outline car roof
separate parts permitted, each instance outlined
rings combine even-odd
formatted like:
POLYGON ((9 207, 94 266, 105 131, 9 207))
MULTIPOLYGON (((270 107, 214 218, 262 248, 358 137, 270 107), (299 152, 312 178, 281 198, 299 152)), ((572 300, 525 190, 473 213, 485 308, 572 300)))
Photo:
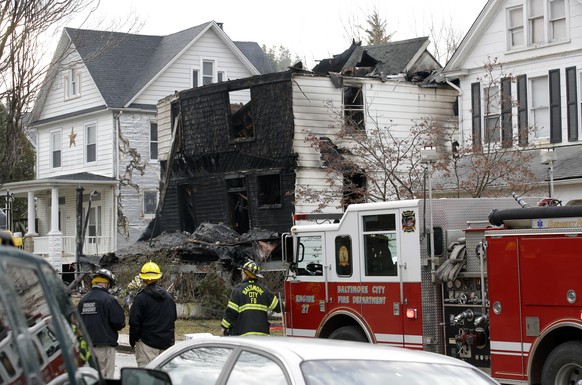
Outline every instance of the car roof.
POLYGON ((221 337, 206 334, 204 335, 192 335, 191 339, 181 342, 169 349, 151 363, 155 366, 164 361, 166 357, 173 355, 177 352, 189 349, 198 345, 224 345, 260 349, 278 356, 293 356, 302 360, 323 360, 330 359, 395 361, 404 362, 415 362, 473 367, 462 360, 440 354, 361 342, 325 339, 269 336, 221 337))

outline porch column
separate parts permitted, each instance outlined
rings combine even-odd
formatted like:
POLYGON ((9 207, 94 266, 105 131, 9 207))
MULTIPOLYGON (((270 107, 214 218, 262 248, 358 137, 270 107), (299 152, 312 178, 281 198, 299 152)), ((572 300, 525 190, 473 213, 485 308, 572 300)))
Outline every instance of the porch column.
POLYGON ((36 217, 35 212, 36 214, 35 199, 34 192, 30 191, 29 190, 27 198, 28 222, 28 227, 27 231, 26 236, 37 236, 35 219, 36 217))
POLYGON ((48 244, 49 252, 48 261, 60 274, 62 271, 62 255, 63 249, 62 245, 63 241, 62 237, 62 233, 59 228, 59 192, 58 188, 54 187, 51 190, 51 228, 47 235, 48 235, 48 244))

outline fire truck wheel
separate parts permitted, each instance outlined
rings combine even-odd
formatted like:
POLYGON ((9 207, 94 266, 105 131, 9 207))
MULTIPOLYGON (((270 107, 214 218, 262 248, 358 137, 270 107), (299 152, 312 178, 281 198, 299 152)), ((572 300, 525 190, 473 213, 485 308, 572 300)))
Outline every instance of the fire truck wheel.
POLYGON ((553 350, 548 357, 543 367, 541 381, 542 385, 575 384, 582 380, 582 341, 570 341, 560 345, 553 350))
POLYGON ((344 326, 335 330, 329 335, 329 339, 347 340, 354 341, 364 342, 368 342, 368 340, 363 332, 358 328, 354 326, 344 326))

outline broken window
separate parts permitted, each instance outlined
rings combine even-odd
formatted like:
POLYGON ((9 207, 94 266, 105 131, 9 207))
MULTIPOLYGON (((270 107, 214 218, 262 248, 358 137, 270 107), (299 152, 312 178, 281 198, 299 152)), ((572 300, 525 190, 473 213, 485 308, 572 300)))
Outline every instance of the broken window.
POLYGON ((344 121, 345 125, 353 128, 357 130, 364 130, 365 128, 364 100, 362 87, 358 85, 359 86, 343 86, 343 99, 344 121))
POLYGON ((241 234, 248 232, 250 228, 250 221, 248 199, 245 178, 236 176, 234 177, 229 177, 225 178, 228 198, 228 206, 230 219, 232 228, 241 234))
POLYGON ((234 140, 249 139, 254 138, 254 124, 252 114, 252 101, 248 101, 247 103, 239 102, 241 96, 235 92, 229 92, 230 122, 230 128, 232 137, 234 140))
POLYGON ((158 192, 156 191, 144 191, 143 200, 143 209, 144 215, 152 215, 156 213, 157 204, 158 200, 158 192))
POLYGON ((257 177, 258 187, 258 207, 264 207, 281 206, 282 202, 281 195, 282 197, 281 190, 280 174, 270 174, 268 175, 260 175, 257 177))
POLYGON ((350 204, 365 203, 365 195, 367 182, 366 175, 362 172, 356 172, 352 173, 345 173, 343 176, 343 189, 342 204, 345 210, 350 204))

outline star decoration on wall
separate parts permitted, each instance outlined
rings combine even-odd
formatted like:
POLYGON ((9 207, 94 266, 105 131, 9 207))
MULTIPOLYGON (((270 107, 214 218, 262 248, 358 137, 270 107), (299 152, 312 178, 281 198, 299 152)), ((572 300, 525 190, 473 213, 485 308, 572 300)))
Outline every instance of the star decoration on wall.
POLYGON ((74 131, 74 128, 71 128, 71 133, 69 135, 70 143, 69 147, 74 146, 72 145, 76 146, 75 140, 77 135, 74 131))

